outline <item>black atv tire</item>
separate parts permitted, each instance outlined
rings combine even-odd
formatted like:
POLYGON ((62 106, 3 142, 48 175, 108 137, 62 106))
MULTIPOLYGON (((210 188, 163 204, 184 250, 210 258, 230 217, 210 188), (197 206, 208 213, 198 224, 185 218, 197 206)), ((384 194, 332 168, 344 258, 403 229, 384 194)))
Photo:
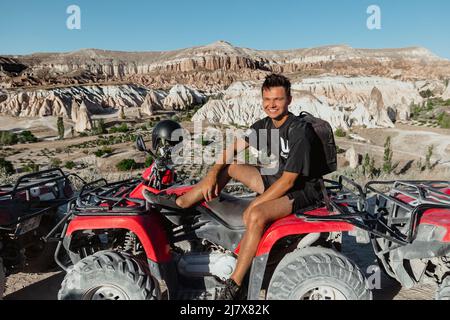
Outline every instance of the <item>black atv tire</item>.
POLYGON ((26 265, 23 272, 37 273, 41 273, 51 271, 57 267, 54 257, 55 252, 57 247, 58 242, 46 242, 41 238, 48 234, 52 228, 56 225, 57 221, 55 221, 53 215, 56 215, 56 212, 49 215, 43 215, 40 228, 38 231, 38 238, 33 246, 28 247, 25 251, 26 261, 26 265))
POLYGON ((57 242, 49 242, 45 243, 43 240, 39 240, 39 242, 36 246, 36 248, 27 248, 26 253, 26 260, 27 264, 25 268, 24 267, 24 272, 41 273, 51 271, 57 267, 54 257, 55 252, 57 247, 57 242))
POLYGON ((333 250, 319 247, 309 247, 311 248, 298 249, 286 255, 280 262, 275 270, 268 287, 267 292, 267 300, 372 300, 372 293, 368 286, 367 281, 360 269, 350 260, 343 255, 333 250))
POLYGON ((447 275, 439 286, 436 293, 435 299, 438 300, 450 300, 450 275, 447 275))
POLYGON ((58 300, 159 300, 161 296, 159 285, 157 281, 151 276, 145 264, 128 254, 114 251, 100 251, 79 261, 77 264, 70 268, 62 283, 61 288, 58 293, 58 300))
POLYGON ((1 301, 5 290, 6 279, 5 272, 3 264, 3 261, 1 257, 0 260, 0 299, 1 301))

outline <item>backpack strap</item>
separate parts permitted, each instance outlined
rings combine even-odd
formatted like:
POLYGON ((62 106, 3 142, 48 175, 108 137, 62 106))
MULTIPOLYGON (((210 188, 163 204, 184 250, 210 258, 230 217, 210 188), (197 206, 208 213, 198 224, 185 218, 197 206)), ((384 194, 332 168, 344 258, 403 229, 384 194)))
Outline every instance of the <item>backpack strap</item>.
POLYGON ((332 208, 329 196, 324 183, 323 177, 319 179, 319 182, 320 186, 323 196, 324 200, 323 198, 325 204, 328 211, 333 211, 333 208, 332 208))

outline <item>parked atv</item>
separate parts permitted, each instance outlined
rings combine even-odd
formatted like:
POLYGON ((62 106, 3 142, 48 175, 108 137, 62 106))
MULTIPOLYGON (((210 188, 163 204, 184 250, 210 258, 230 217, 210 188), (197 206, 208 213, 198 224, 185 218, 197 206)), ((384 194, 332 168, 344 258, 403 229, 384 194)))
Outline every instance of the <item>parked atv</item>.
MULTIPOLYGON (((157 204, 146 202, 142 192, 175 194, 180 195, 192 188, 193 181, 182 184, 176 181, 176 172, 170 164, 170 146, 162 145, 154 162, 142 175, 142 179, 111 183, 101 180, 84 186, 77 200, 71 203, 56 255, 63 246, 72 260, 70 265, 57 261, 67 272, 58 295, 59 299, 117 300, 122 299, 215 299, 219 289, 223 286, 223 280, 229 278, 235 269, 240 241, 245 230, 242 217, 244 211, 252 199, 234 197, 224 192, 216 199, 181 212, 166 209, 157 204)), ((330 299, 371 299, 372 295, 364 275, 352 261, 339 252, 342 232, 354 230, 354 226, 344 222, 308 222, 298 213, 272 223, 263 236, 246 281, 243 299, 303 299, 307 300, 330 299)), ((338 183, 329 182, 328 191, 332 194, 342 194, 338 205, 351 206, 342 188, 338 183)), ((309 216, 328 216, 332 214, 324 207, 309 210, 309 216)), ((140 151, 148 151, 141 137, 136 143, 140 151)))
POLYGON ((59 169, 51 169, 21 176, 14 185, 6 185, 0 186, 0 298, 4 289, 5 276, 21 271, 43 272, 56 265, 53 258, 57 243, 44 242, 43 237, 53 229, 67 209, 66 205, 75 195, 68 175, 59 169))
POLYGON ((350 223, 369 233, 374 252, 383 270, 392 278, 396 280, 405 288, 411 288, 418 284, 435 283, 439 286, 436 295, 436 299, 450 299, 450 181, 389 181, 383 182, 371 181, 363 189, 355 183, 360 203, 365 203, 358 209, 341 207, 333 205, 340 215, 329 217, 312 217, 307 220, 326 222, 337 221, 350 223))

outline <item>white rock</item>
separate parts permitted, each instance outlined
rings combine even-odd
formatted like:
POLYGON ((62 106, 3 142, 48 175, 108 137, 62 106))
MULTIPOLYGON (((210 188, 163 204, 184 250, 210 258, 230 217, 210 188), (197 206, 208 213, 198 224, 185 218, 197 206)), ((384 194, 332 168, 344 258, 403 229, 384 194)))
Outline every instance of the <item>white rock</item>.
MULTIPOLYGON (((290 111, 297 115, 302 111, 306 111, 329 122, 334 129, 341 128, 345 130, 354 125, 365 126, 369 128, 386 127, 394 127, 393 123, 389 116, 388 111, 396 117, 405 118, 409 117, 409 105, 413 102, 420 102, 422 99, 415 88, 413 84, 394 80, 376 77, 323 77, 306 79, 292 84, 293 101, 290 107, 290 111)), ((261 82, 235 82, 226 90, 222 92, 223 98, 208 101, 193 117, 193 121, 207 120, 212 123, 234 124, 248 126, 266 116, 262 109, 261 88, 261 82)))
POLYGON ((91 130, 92 128, 92 124, 91 117, 84 101, 80 104, 80 108, 77 117, 77 119, 74 130, 78 132, 83 132, 87 130, 91 130))
POLYGON ((360 163, 361 157, 358 153, 357 155, 355 148, 354 150, 354 147, 352 147, 346 151, 345 156, 346 160, 350 161, 349 162, 349 167, 353 169, 357 168, 358 167, 360 163))
POLYGON ((155 110, 159 110, 163 108, 163 106, 162 102, 166 95, 166 94, 160 91, 153 90, 149 90, 141 106, 141 108, 142 112, 146 114, 151 116, 155 110))
POLYGON ((205 101, 205 96, 196 90, 187 87, 183 85, 174 85, 169 92, 168 96, 164 99, 163 104, 165 109, 181 110, 185 110, 191 107, 191 106, 200 104, 205 101))
POLYGON ((446 88, 442 95, 442 99, 447 100, 449 100, 450 98, 450 83, 449 83, 446 88))

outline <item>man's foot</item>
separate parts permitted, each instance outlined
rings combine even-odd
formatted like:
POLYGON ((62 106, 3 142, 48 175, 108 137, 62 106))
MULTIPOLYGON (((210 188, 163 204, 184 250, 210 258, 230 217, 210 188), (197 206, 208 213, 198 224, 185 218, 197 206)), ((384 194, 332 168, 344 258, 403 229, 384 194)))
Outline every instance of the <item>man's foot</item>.
POLYGON ((184 209, 176 204, 177 195, 173 194, 167 195, 169 194, 155 194, 145 189, 142 193, 145 199, 150 203, 158 205, 167 209, 184 210, 184 209))
POLYGON ((216 298, 216 300, 236 300, 238 295, 241 288, 234 280, 230 278, 225 281, 225 287, 221 288, 216 298))

